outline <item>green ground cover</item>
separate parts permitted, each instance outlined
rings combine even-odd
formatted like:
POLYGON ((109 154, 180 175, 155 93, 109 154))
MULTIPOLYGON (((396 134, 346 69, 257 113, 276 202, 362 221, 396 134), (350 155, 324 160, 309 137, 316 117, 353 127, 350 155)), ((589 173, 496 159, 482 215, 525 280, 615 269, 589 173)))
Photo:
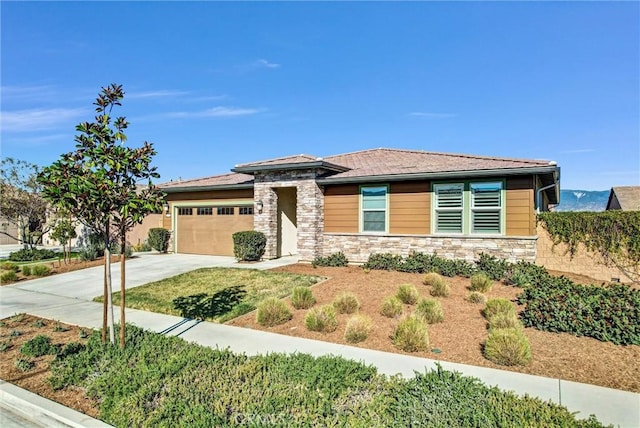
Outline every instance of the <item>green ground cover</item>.
MULTIPOLYGON (((323 277, 246 269, 228 268, 202 268, 128 290, 126 294, 126 306, 130 308, 192 318, 199 318, 211 321, 224 322, 253 310, 261 302, 270 297, 282 298, 290 295, 293 288, 301 286, 310 286, 323 279, 323 277)), ((113 296, 113 301, 118 303, 121 294, 117 291, 113 296)), ((102 295, 93 300, 102 302, 102 295)))

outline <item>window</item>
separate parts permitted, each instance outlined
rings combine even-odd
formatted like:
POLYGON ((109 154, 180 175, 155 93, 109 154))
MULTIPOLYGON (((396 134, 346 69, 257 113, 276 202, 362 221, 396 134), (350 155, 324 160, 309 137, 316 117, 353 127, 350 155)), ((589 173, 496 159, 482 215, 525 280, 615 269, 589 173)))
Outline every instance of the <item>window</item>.
POLYGON ((234 215, 234 207, 218 207, 217 210, 217 215, 234 215))
POLYGON ((361 187, 362 205, 362 232, 385 232, 386 230, 387 186, 382 186, 378 187, 361 187))
POLYGON ((239 215, 252 215, 254 214, 253 209, 253 207, 239 207, 239 215))
POLYGON ((500 233, 501 229, 501 217, 502 205, 501 201, 502 197, 502 182, 494 182, 490 183, 470 183, 471 203, 471 233, 500 233))
POLYGON ((500 234, 503 230, 503 182, 476 182, 437 184, 433 184, 434 204, 434 214, 433 225, 435 233, 484 234, 500 234))
POLYGON ((192 208, 188 208, 180 207, 178 209, 178 215, 192 215, 192 208))
POLYGON ((463 214, 464 200, 463 196, 464 184, 434 184, 435 200, 435 230, 439 233, 463 233, 463 214))
POLYGON ((213 208, 211 207, 198 207, 197 210, 197 215, 213 215, 213 208))

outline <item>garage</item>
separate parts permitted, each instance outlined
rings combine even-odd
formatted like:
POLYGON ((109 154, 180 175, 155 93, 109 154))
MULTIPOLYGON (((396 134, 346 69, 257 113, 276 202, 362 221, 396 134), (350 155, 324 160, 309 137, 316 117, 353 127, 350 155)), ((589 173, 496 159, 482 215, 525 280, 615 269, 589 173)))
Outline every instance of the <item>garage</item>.
POLYGON ((176 222, 176 252, 181 253, 233 256, 233 242, 232 235, 239 231, 253 230, 253 205, 228 205, 218 206, 214 205, 198 206, 179 206, 175 208, 176 222))

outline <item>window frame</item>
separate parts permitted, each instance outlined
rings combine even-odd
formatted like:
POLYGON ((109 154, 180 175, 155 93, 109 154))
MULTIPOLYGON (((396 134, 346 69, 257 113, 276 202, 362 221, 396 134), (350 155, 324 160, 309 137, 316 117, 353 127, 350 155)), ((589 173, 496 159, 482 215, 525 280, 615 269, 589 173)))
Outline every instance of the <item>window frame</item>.
POLYGON ((432 187, 433 201, 433 207, 432 211, 433 215, 432 228, 435 234, 454 234, 461 235, 465 234, 465 212, 466 208, 465 199, 465 182, 453 182, 451 183, 433 183, 432 187), (455 186, 461 188, 461 200, 462 204, 461 207, 438 207, 438 202, 439 200, 437 192, 437 187, 444 187, 446 186, 450 187, 455 186), (459 232, 449 231, 445 231, 441 232, 437 230, 438 226, 438 212, 461 212, 461 219, 460 230, 459 232))
POLYGON ((193 214, 193 207, 176 207, 177 209, 177 215, 180 216, 192 216, 193 214), (186 210, 190 210, 187 214, 186 210))
POLYGON ((503 226, 503 222, 505 210, 505 200, 504 202, 505 195, 503 194, 504 184, 502 181, 474 181, 469 183, 470 204, 469 205, 469 228, 470 234, 479 235, 502 235, 504 230, 503 226), (492 185, 497 183, 500 187, 499 191, 499 206, 475 206, 476 197, 475 199, 474 194, 472 189, 474 185, 492 185), (498 232, 474 232, 474 213, 479 212, 491 212, 493 211, 497 211, 499 216, 498 223, 498 232))
POLYGON ((234 206, 218 206, 216 210, 216 215, 219 216, 233 216, 235 215, 235 211, 234 206))
POLYGON ((212 216, 213 214, 213 207, 211 206, 207 207, 196 207, 196 215, 199 216, 212 216))
POLYGON ((368 185, 359 185, 359 233, 374 234, 387 234, 389 230, 389 190, 389 184, 368 184, 368 185), (365 197, 364 192, 367 189, 376 189, 380 188, 385 188, 385 209, 378 209, 364 208, 365 197), (384 212, 384 230, 365 230, 364 212, 384 212))
POLYGON ((243 215, 241 216, 248 215, 254 215, 254 207, 252 206, 240 206, 238 210, 238 215, 243 215), (245 212, 242 211, 244 210, 245 212))

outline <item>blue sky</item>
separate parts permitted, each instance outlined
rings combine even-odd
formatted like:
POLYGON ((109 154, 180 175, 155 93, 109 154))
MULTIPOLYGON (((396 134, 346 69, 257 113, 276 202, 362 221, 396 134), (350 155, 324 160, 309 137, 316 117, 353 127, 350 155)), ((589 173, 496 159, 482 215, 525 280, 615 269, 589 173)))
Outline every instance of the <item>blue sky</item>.
POLYGON ((227 173, 234 164, 301 153, 323 156, 377 147, 391 147, 495 156, 556 160, 562 169, 562 189, 606 190, 614 185, 640 185, 640 4, 636 2, 438 2, 313 3, 117 2, 1 2, 2 154, 46 166, 74 147, 75 124, 93 119, 92 103, 101 87, 113 82, 123 84, 126 94, 122 107, 116 113, 130 120, 129 145, 152 141, 159 152, 154 162, 164 181, 227 173))

